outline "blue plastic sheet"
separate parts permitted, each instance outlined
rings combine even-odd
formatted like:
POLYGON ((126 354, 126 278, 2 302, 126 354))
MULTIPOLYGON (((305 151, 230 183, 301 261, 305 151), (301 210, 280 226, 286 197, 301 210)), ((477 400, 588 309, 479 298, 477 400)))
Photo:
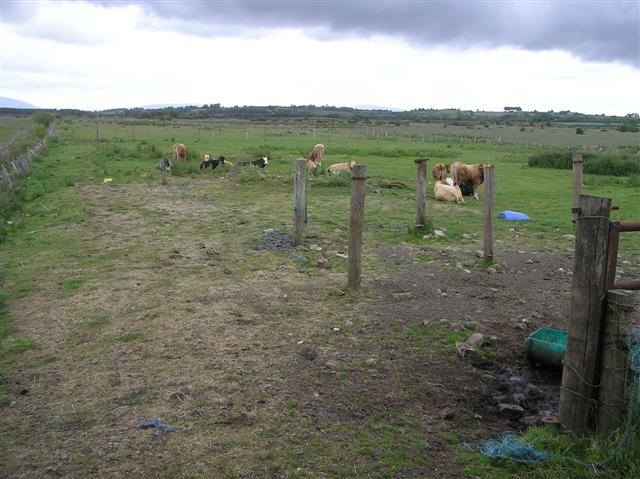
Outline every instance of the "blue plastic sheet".
POLYGON ((530 217, 526 214, 509 210, 505 210, 498 214, 498 218, 504 219, 508 221, 529 221, 530 217))

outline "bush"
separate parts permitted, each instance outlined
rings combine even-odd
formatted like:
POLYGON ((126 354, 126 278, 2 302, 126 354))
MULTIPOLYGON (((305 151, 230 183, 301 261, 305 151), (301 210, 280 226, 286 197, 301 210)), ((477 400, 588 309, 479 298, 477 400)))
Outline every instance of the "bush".
POLYGON ((578 127, 577 129, 576 127, 576 134, 580 134, 580 135, 585 133, 583 128, 578 127))
POLYGON ((637 125, 629 124, 623 124, 618 127, 618 131, 623 132, 639 132, 639 128, 637 125))
MULTIPOLYGON (((595 174, 615 176, 631 176, 640 174, 640 159, 637 155, 619 154, 610 153, 603 155, 598 155, 591 153, 583 154, 584 162, 584 172, 590 174, 595 174)), ((573 153, 569 151, 549 151, 535 154, 529 157, 528 165, 532 167, 542 167, 560 169, 572 169, 573 165, 573 153)))
POLYGON ((41 111, 42 112, 38 112, 33 115, 33 119, 37 124, 41 125, 45 128, 49 126, 52 121, 54 120, 54 116, 52 113, 41 111))

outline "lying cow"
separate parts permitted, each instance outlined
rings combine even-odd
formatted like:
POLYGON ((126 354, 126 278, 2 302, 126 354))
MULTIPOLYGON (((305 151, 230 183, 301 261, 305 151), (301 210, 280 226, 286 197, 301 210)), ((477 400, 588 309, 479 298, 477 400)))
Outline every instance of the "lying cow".
POLYGON ((443 163, 436 163, 433 168, 432 173, 433 179, 441 181, 445 181, 450 171, 450 165, 443 163))
POLYGON ((491 165, 479 164, 467 165, 461 162, 453 162, 450 168, 451 174, 454 184, 458 186, 465 182, 471 182, 473 189, 473 196, 478 200, 478 189, 484 180, 484 167, 491 165))
POLYGON ((173 147, 173 157, 174 161, 186 161, 187 157, 187 149, 184 144, 174 144, 173 147))
POLYGON ((219 156, 217 160, 211 159, 209 155, 205 155, 201 164, 200 169, 211 167, 212 170, 214 170, 220 165, 224 165, 233 166, 233 165, 226 156, 219 156))
POLYGON ((162 171, 170 171, 171 169, 171 163, 166 154, 164 154, 162 158, 159 162, 156 168, 162 171))
POLYGON ((465 203, 459 186, 454 186, 443 181, 437 180, 434 186, 434 193, 436 201, 444 201, 455 202, 459 204, 465 203))
POLYGON ((238 165, 241 166, 251 166, 251 165, 260 167, 261 168, 265 168, 268 164, 268 157, 264 156, 263 156, 258 159, 253 161, 249 161, 239 162, 238 165))
POLYGON ((351 171, 356 164, 355 160, 349 162, 341 163, 337 163, 332 165, 327 169, 328 173, 333 174, 337 174, 341 172, 350 171, 351 171))

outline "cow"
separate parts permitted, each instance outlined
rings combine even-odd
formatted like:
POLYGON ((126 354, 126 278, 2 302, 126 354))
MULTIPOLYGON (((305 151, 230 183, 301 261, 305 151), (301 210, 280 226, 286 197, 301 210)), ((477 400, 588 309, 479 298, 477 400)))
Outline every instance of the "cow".
POLYGON ((459 186, 453 186, 444 181, 436 180, 434 187, 434 193, 436 201, 444 201, 455 202, 459 204, 465 203, 459 186))
POLYGON ((325 148, 323 144, 316 144, 310 153, 303 158, 313 162, 317 166, 321 166, 322 158, 323 160, 324 152, 325 148))
POLYGON ((453 162, 450 167, 451 175, 455 186, 459 186, 464 182, 471 182, 473 189, 473 194, 474 198, 478 199, 478 189, 484 180, 484 168, 492 165, 480 164, 467 165, 461 162, 453 162))
POLYGON ((217 160, 212 159, 209 155, 205 155, 201 164, 200 169, 211 167, 212 170, 214 170, 220 165, 224 165, 233 166, 233 165, 226 156, 219 156, 217 160))
POLYGON ((317 165, 313 160, 309 159, 307 159, 306 162, 306 167, 309 171, 313 170, 318 167, 318 163, 317 165))
POLYGON ((239 162, 238 165, 241 166, 257 166, 261 168, 265 168, 268 164, 268 157, 264 156, 263 156, 259 158, 259 159, 251 161, 247 161, 239 162))
POLYGON ((450 165, 443 163, 436 163, 433 168, 432 173, 433 179, 441 181, 445 181, 450 171, 450 165))
POLYGON ((341 172, 351 171, 356 164, 355 160, 350 162, 342 163, 338 163, 334 164, 327 168, 327 172, 331 174, 337 174, 341 172))
POLYGON ((170 171, 171 169, 171 163, 166 153, 165 153, 162 158, 159 162, 156 168, 162 171, 170 171))
POLYGON ((184 144, 174 144, 173 147, 173 155, 174 161, 186 161, 187 157, 187 149, 184 144))

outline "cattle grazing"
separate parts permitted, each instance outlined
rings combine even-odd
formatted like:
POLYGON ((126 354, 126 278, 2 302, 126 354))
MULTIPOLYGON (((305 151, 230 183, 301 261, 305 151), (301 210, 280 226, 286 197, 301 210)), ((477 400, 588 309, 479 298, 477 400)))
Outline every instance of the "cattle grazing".
POLYGON ((167 156, 166 152, 162 158, 159 162, 156 168, 162 171, 170 171, 171 169, 171 163, 167 156))
POLYGON ((471 182, 473 189, 473 196, 478 200, 478 189, 484 180, 484 167, 490 165, 480 164, 467 165, 460 162, 452 162, 450 169, 454 185, 460 186, 464 182, 471 182))
POLYGON ((325 148, 323 144, 316 144, 312 150, 309 154, 305 156, 305 160, 306 159, 313 162, 317 166, 321 166, 322 158, 323 160, 324 152, 325 148))
POLYGON ((352 170, 356 163, 355 161, 349 161, 351 162, 341 163, 337 163, 330 166, 327 170, 330 174, 337 174, 341 172, 350 171, 352 170))
POLYGON ((174 144, 173 147, 173 157, 174 161, 186 161, 187 157, 187 149, 184 144, 174 144))
POLYGON ((455 202, 459 204, 465 203, 459 186, 452 186, 446 182, 441 181, 437 180, 434 186, 434 194, 437 201, 444 201, 455 202))
POLYGON ((239 162, 238 165, 241 166, 257 166, 261 168, 265 168, 268 164, 268 157, 264 156, 263 156, 258 159, 253 161, 249 161, 239 162))
POLYGON ((212 159, 209 155, 205 155, 201 164, 200 169, 211 167, 212 170, 214 170, 220 165, 224 165, 233 166, 233 165, 226 156, 219 156, 217 160, 212 159))
POLYGON ((436 163, 433 168, 432 173, 433 179, 441 181, 445 181, 450 171, 450 165, 443 163, 436 163))

